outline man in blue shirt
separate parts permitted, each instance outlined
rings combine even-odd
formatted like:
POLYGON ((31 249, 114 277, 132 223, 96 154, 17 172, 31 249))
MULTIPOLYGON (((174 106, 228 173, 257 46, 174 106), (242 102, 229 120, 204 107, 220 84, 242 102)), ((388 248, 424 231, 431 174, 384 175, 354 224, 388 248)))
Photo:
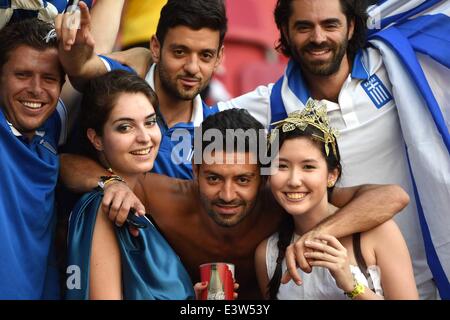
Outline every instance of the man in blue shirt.
POLYGON ((0 55, 0 151, 1 155, 0 170, 3 176, 0 197, 0 299, 26 299, 59 298, 56 267, 52 263, 53 253, 51 249, 53 237, 54 216, 54 190, 58 175, 59 164, 56 150, 65 128, 65 109, 59 97, 64 80, 64 73, 59 63, 56 38, 47 40, 47 36, 52 28, 50 24, 33 19, 22 21, 4 28, 0 32, 0 41, 2 48, 0 55))
MULTIPOLYGON (((53 25, 41 20, 43 9, 51 9, 51 3, 45 1, 41 5, 20 3, 28 13, 35 12, 39 19, 35 19, 32 15, 17 15, 17 20, 12 19, 0 32, 0 42, 2 46, 0 53, 0 170, 3 174, 0 195, 0 299, 59 299, 58 273, 54 256, 53 243, 55 219, 54 210, 54 197, 59 168, 57 147, 65 141, 67 134, 68 112, 60 97, 65 75, 58 58, 58 43, 53 30, 53 25)), ((13 1, 3 5, 0 0, 0 28, 10 5, 14 7, 14 13, 21 12, 21 6, 13 1)), ((102 37, 98 42, 100 48, 110 48, 109 37, 102 37)), ((100 10, 107 4, 113 2, 104 0, 97 6, 100 10)), ((65 6, 59 5, 57 11, 62 11, 65 6)), ((97 16, 96 21, 101 22, 103 16, 97 16)), ((113 32, 112 23, 107 30, 113 32)))

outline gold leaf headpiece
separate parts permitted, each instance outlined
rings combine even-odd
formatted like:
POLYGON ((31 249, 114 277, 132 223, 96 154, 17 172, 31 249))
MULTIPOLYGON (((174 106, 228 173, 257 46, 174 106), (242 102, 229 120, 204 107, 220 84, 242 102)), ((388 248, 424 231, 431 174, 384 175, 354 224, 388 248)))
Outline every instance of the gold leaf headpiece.
POLYGON ((329 156, 329 145, 330 143, 334 154, 337 158, 336 143, 336 138, 339 134, 337 130, 331 127, 330 128, 326 105, 316 100, 309 99, 306 104, 303 110, 290 113, 286 119, 272 123, 273 129, 276 133, 270 135, 269 141, 272 143, 276 135, 277 129, 283 132, 290 132, 297 128, 303 131, 309 126, 312 126, 320 130, 323 134, 323 136, 313 134, 312 137, 324 143, 326 155, 329 156))

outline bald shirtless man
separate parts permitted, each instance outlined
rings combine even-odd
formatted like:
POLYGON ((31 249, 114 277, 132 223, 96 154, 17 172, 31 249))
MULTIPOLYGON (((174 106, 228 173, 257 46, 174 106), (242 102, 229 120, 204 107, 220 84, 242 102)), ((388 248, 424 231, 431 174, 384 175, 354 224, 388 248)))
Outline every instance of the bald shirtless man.
MULTIPOLYGON (((235 264, 236 269, 236 280, 240 284, 239 297, 243 299, 256 299, 261 298, 256 280, 254 268, 254 251, 258 244, 276 230, 281 211, 272 199, 270 191, 265 188, 265 177, 260 175, 261 165, 257 153, 252 148, 253 142, 246 138, 244 149, 224 150, 217 149, 212 154, 216 162, 206 161, 194 165, 194 180, 180 180, 152 173, 146 174, 135 192, 142 201, 147 211, 179 256, 190 274, 193 282, 199 281, 199 264, 222 261, 235 264), (237 159, 243 155, 244 163, 230 163, 230 159, 237 159)), ((297 243, 299 265, 305 264, 303 242, 319 232, 331 234, 337 237, 369 229, 390 218, 408 203, 408 197, 402 189, 396 186, 366 186, 343 188, 334 188, 330 203, 341 208, 330 218, 300 238, 297 243)), ((259 130, 264 128, 246 110, 234 109, 221 112, 209 117, 202 123, 202 138, 208 129, 215 129, 224 136, 227 129, 259 130)), ((105 174, 105 169, 86 159, 75 167, 73 161, 68 162, 62 161, 62 176, 65 182, 73 186, 93 187, 97 185, 98 177, 105 174)), ((127 211, 129 203, 122 203, 122 196, 128 191, 125 183, 117 181, 109 184, 106 189, 103 205, 112 208, 111 212, 127 211)), ((205 149, 209 145, 208 141, 202 141, 200 150, 195 150, 204 156, 205 149)), ((257 145, 266 143, 258 138, 257 145)))

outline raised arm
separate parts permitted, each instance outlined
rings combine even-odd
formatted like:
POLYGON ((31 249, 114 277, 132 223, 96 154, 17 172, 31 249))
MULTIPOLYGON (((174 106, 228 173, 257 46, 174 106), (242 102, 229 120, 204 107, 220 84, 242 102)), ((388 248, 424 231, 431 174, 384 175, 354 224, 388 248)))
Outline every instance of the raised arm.
MULTIPOLYGON (((60 176, 63 183, 71 190, 75 192, 87 192, 96 187, 101 176, 108 175, 108 172, 96 162, 88 158, 82 156, 70 154, 60 154, 60 176)), ((145 215, 145 208, 142 203, 133 192, 124 182, 110 182, 104 188, 104 195, 101 207, 104 213, 108 214, 110 220, 115 222, 116 225, 121 226, 125 221, 128 215, 130 208, 134 208, 141 215, 145 215)))
POLYGON ((297 283, 301 283, 300 277, 297 271, 297 265, 305 272, 310 272, 311 268, 304 255, 305 249, 304 242, 313 238, 319 234, 330 234, 337 238, 349 235, 354 233, 366 231, 375 227, 388 220, 405 207, 409 202, 409 197, 405 191, 400 187, 396 185, 365 185, 356 187, 342 188, 335 188, 329 202, 336 206, 341 208, 320 223, 313 229, 306 233, 295 243, 289 246, 286 251, 286 257, 288 273, 283 276, 282 282, 286 284, 291 278, 297 283))
POLYGON ((59 59, 65 71, 68 75, 75 88, 80 89, 82 88, 83 81, 103 74, 107 72, 105 65, 95 53, 95 42, 91 30, 91 18, 88 7, 84 2, 79 2, 80 12, 67 13, 57 16, 55 20, 55 29, 60 41, 59 50, 59 59))
POLYGON ((114 47, 120 25, 122 11, 125 0, 97 0, 91 10, 92 22, 92 34, 95 41, 95 52, 98 54, 106 54, 111 52, 114 47))

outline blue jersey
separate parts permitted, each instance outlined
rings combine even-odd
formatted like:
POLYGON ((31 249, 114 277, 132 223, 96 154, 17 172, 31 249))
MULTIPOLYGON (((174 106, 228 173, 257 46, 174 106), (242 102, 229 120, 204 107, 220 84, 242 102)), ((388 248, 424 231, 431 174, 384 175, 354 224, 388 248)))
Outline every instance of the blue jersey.
MULTIPOLYGON (((183 123, 179 123, 170 128, 166 124, 162 118, 158 122, 162 137, 157 157, 155 160, 152 172, 180 179, 193 179, 192 167, 192 163, 194 140, 194 133, 196 126, 193 122, 183 123)), ((208 107, 203 101, 201 104, 201 118, 205 119, 210 115, 214 114, 219 111, 217 107, 208 107)))
POLYGON ((56 265, 50 266, 53 255, 51 251, 54 231, 54 191, 58 176, 59 162, 56 150, 62 125, 58 112, 54 113, 36 133, 31 141, 25 138, 7 122, 4 113, 0 110, 0 172, 2 173, 0 199, 0 299, 54 299, 59 298, 56 265))

